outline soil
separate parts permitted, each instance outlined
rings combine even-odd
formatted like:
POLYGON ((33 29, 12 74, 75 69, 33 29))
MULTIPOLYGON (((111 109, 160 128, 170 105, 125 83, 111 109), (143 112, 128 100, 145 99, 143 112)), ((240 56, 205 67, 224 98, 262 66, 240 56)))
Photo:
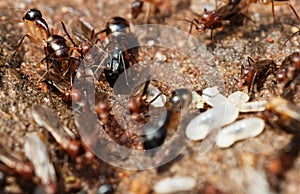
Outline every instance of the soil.
MULTIPOLYGON (((41 60, 45 57, 43 47, 26 39, 15 57, 11 57, 21 37, 28 32, 21 20, 23 15, 28 9, 35 7, 41 10, 51 29, 55 29, 60 20, 64 22, 71 33, 79 29, 75 22, 82 18, 93 25, 96 31, 104 29, 107 21, 114 16, 121 16, 128 19, 133 24, 141 24, 144 20, 143 15, 133 22, 130 15, 131 3, 118 0, 87 1, 83 0, 41 1, 28 0, 10 2, 0 1, 1 12, 0 49, 0 142, 8 152, 23 161, 27 162, 24 152, 24 139, 27 133, 36 132, 43 134, 51 160, 55 167, 57 179, 58 193, 97 193, 100 186, 107 183, 112 184, 115 193, 151 193, 156 182, 166 177, 177 175, 185 175, 193 177, 197 182, 196 188, 186 193, 250 193, 255 186, 259 187, 258 193, 262 193, 264 189, 269 188, 271 193, 284 193, 289 194, 300 193, 300 157, 296 158, 292 167, 286 171, 283 179, 277 183, 278 191, 271 187, 258 185, 249 174, 249 169, 255 169, 259 176, 266 177, 266 163, 271 157, 276 155, 291 139, 291 135, 266 125, 264 132, 257 137, 241 141, 226 149, 222 149, 214 146, 204 155, 198 152, 201 142, 193 142, 173 161, 161 167, 138 171, 121 169, 110 165, 96 158, 89 165, 79 165, 77 161, 64 152, 51 136, 32 119, 31 108, 36 103, 43 104, 51 108, 59 117, 60 121, 76 134, 72 107, 63 100, 62 94, 53 87, 41 81, 36 69, 41 60)), ((210 29, 203 33, 199 33, 193 30, 192 35, 203 45, 207 46, 207 50, 189 47, 186 52, 190 53, 190 58, 170 49, 157 47, 140 49, 137 60, 142 62, 141 66, 152 59, 166 58, 168 63, 188 78, 193 89, 200 94, 204 87, 218 85, 227 95, 239 89, 236 83, 240 75, 241 65, 248 65, 247 57, 251 56, 254 60, 273 59, 276 64, 280 64, 291 53, 300 51, 300 36, 296 36, 283 47, 283 43, 297 30, 300 24, 288 5, 275 6, 276 22, 273 21, 270 5, 254 3, 245 12, 246 17, 238 17, 236 21, 219 29, 214 30, 212 40, 210 36, 210 29), (213 58, 209 59, 204 58, 203 52, 209 52, 213 58), (208 68, 211 78, 201 76, 208 68)), ((188 32, 190 24, 181 20, 195 17, 193 10, 200 14, 208 2, 201 1, 175 0, 171 2, 170 14, 164 20, 150 19, 154 23, 158 22, 188 32)), ((0 173, 5 176, 0 178, 0 193, 38 193, 43 186, 37 178, 27 179, 13 170, 0 163, 0 173)), ((269 100, 279 95, 276 85, 274 75, 270 75, 261 91, 257 92, 254 100, 269 100)), ((172 90, 184 86, 179 78, 172 86, 162 86, 162 91, 169 97, 172 90)), ((111 96, 111 90, 107 82, 103 79, 101 89, 107 96, 111 96)), ((300 15, 300 1, 296 0, 292 3, 300 15)), ((300 104, 299 92, 293 98, 293 102, 300 104)), ((242 114, 239 118, 245 118, 254 114, 242 114)), ((170 41, 174 40, 171 35, 165 35, 170 41)), ((162 69, 162 73, 169 74, 162 69)), ((109 125, 104 128, 109 129, 109 125)))

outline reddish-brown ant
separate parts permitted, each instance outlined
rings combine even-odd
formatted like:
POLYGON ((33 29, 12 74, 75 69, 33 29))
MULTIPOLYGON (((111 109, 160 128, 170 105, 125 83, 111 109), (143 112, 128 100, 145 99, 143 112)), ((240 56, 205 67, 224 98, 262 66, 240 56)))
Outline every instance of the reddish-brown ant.
MULTIPOLYGON (((25 38, 26 37, 35 43, 43 45, 46 57, 41 61, 41 66, 44 61, 47 65, 45 72, 40 79, 43 79, 46 74, 48 77, 47 81, 51 82, 54 86, 59 85, 67 78, 63 78, 67 75, 70 77, 66 79, 71 80, 71 84, 72 86, 72 81, 76 69, 80 63, 80 60, 71 56, 73 50, 78 50, 77 46, 68 33, 65 26, 63 22, 60 23, 67 36, 74 46, 75 47, 70 47, 64 37, 54 33, 51 35, 49 28, 40 11, 36 9, 31 9, 23 16, 23 20, 27 25, 29 29, 29 33, 24 35, 21 39, 17 46, 15 51, 12 56, 13 58, 20 48, 25 38)), ((67 90, 64 86, 62 90, 67 90)), ((62 88, 58 87, 60 91, 62 88)))
MULTIPOLYGON (((230 0, 226 2, 226 4, 214 10, 208 11, 205 8, 203 14, 199 15, 199 19, 195 18, 192 20, 184 20, 192 24, 191 25, 189 32, 191 33, 193 26, 195 26, 195 29, 199 32, 203 32, 207 29, 211 29, 211 37, 212 39, 212 34, 214 29, 219 28, 225 25, 229 25, 233 17, 234 16, 238 14, 242 14, 241 11, 247 7, 252 3, 255 3, 259 0, 250 0, 246 1, 236 0, 230 0)), ((272 6, 272 11, 274 20, 275 22, 274 4, 274 0, 271 0, 272 6)), ((269 3, 269 1, 267 2, 262 2, 265 3, 269 3)))
MULTIPOLYGON (((29 38, 31 41, 37 44, 42 44, 44 47, 45 52, 46 56, 44 60, 48 60, 49 58, 55 60, 59 61, 64 60, 68 60, 70 57, 71 47, 68 46, 67 41, 64 37, 56 34, 51 34, 49 28, 40 11, 36 9, 31 9, 24 15, 23 20, 27 25, 29 29, 29 34, 25 34, 21 39, 17 46, 17 47, 12 57, 17 53, 22 44, 25 37, 29 38)), ((65 26, 63 22, 61 22, 61 24, 66 34, 74 46, 77 47, 77 46, 72 39, 67 31, 65 26)))
POLYGON ((276 75, 276 78, 278 82, 279 92, 285 97, 286 97, 296 91, 297 87, 296 89, 297 84, 299 84, 300 80, 300 53, 298 52, 294 52, 296 53, 293 53, 287 57, 285 59, 280 66, 276 75))
POLYGON ((236 1, 229 1, 224 5, 220 7, 215 10, 208 11, 205 8, 203 14, 199 15, 199 19, 194 18, 193 20, 184 20, 192 24, 191 25, 190 28, 189 32, 190 34, 194 25, 195 29, 199 32, 203 32, 207 29, 211 29, 211 37, 212 39, 213 30, 217 28, 219 28, 225 25, 229 25, 230 24, 230 20, 232 19, 234 15, 239 14, 241 10, 241 6, 238 6, 240 2, 239 0, 238 1, 234 0, 236 1))
POLYGON ((253 93, 254 95, 255 90, 258 91, 262 88, 264 83, 269 75, 274 73, 277 69, 276 65, 273 60, 264 60, 256 61, 256 62, 250 57, 248 57, 248 62, 249 66, 245 68, 243 64, 241 67, 241 75, 240 79, 239 84, 240 87, 244 86, 248 86, 248 93, 251 93, 251 98, 253 98, 253 93), (257 86, 256 87, 256 88, 253 87, 257 86))
POLYGON ((149 108, 151 104, 157 100, 160 101, 157 103, 161 103, 164 104, 164 96, 157 88, 152 85, 151 86, 150 80, 147 80, 139 90, 135 92, 133 92, 133 95, 130 95, 127 106, 131 114, 136 121, 140 121, 145 119, 145 113, 149 111, 149 108))
POLYGON ((192 31, 193 26, 195 26, 195 28, 198 32, 202 33, 203 32, 207 29, 211 29, 211 39, 212 37, 214 28, 215 29, 221 27, 225 24, 229 24, 229 21, 223 20, 223 18, 216 10, 208 11, 205 8, 204 11, 202 15, 200 15, 200 19, 193 18, 195 19, 191 20, 186 20, 188 19, 184 20, 188 22, 191 24, 190 27, 189 33, 193 32, 192 31))

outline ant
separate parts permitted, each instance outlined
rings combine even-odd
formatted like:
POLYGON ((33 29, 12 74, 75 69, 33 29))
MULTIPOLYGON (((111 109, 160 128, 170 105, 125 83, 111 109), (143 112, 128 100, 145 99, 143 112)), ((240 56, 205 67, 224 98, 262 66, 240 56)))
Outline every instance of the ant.
POLYGON ((161 105, 165 103, 165 97, 157 88, 150 84, 150 80, 147 80, 144 84, 140 89, 140 90, 133 92, 133 95, 130 95, 127 105, 130 113, 136 121, 140 121, 144 119, 145 119, 145 112, 149 111, 149 106, 152 105, 157 108, 161 105), (157 105, 152 104, 156 101, 157 105), (159 106, 158 102, 159 103, 161 104, 159 106))
POLYGON ((137 48, 128 48, 132 45, 137 46, 139 45, 137 37, 130 31, 130 27, 129 22, 125 19, 121 17, 113 17, 106 23, 106 28, 95 34, 105 33, 108 41, 104 47, 104 51, 108 54, 104 62, 104 73, 107 80, 110 86, 113 87, 115 83, 119 76, 124 72, 126 77, 126 73, 125 69, 129 68, 129 67, 132 62, 136 62, 135 55, 138 53, 137 48))
POLYGON ((225 24, 229 24, 229 21, 223 20, 223 17, 217 13, 219 12, 215 11, 217 10, 207 11, 207 9, 204 9, 204 11, 202 15, 200 15, 200 19, 199 20, 195 18, 192 20, 185 19, 184 21, 191 23, 189 33, 192 33, 192 29, 194 25, 195 27, 195 28, 198 32, 202 33, 203 32, 207 29, 211 29, 211 38, 212 40, 213 31, 214 29, 222 27, 225 24))
POLYGON ((264 60, 256 61, 256 62, 250 57, 248 57, 248 62, 249 66, 245 68, 243 64, 241 67, 241 73, 240 80, 238 85, 241 87, 244 86, 248 86, 248 93, 251 93, 251 97, 252 99, 255 91, 254 87, 256 86, 256 91, 260 91, 261 87, 262 88, 264 83, 269 75, 274 73, 277 69, 276 65, 273 60, 264 60))
POLYGON ((62 149, 66 150, 70 155, 74 157, 74 156, 78 155, 79 151, 80 151, 80 147, 79 143, 75 140, 75 134, 73 134, 69 129, 66 133, 67 128, 62 125, 59 120, 57 116, 48 108, 42 105, 38 104, 37 104, 32 107, 32 115, 35 121, 41 126, 46 128, 53 136, 56 141, 61 145, 62 149))
POLYGON ((278 71, 276 75, 276 79, 278 82, 278 87, 280 91, 281 95, 282 93, 284 97, 286 97, 291 94, 296 90, 296 86, 300 81, 300 54, 299 52, 295 52, 285 58, 278 70, 278 71))
POLYGON ((227 4, 226 4, 215 10, 208 11, 205 7, 203 14, 199 15, 199 19, 194 18, 193 20, 189 20, 185 19, 184 21, 186 21, 190 23, 191 24, 189 32, 190 34, 192 31, 193 26, 195 26, 195 28, 198 32, 202 33, 203 32, 207 29, 211 29, 211 40, 212 38, 214 29, 219 28, 225 25, 229 25, 231 20, 233 16, 239 13, 240 13, 240 7, 238 6, 240 2, 240 0, 231 0, 233 1, 228 1, 227 4))
MULTIPOLYGON (((47 65, 47 69, 40 79, 41 80, 47 74, 51 79, 46 80, 52 83, 53 81, 55 87, 61 83, 64 79, 60 77, 65 77, 68 73, 70 74, 71 86, 74 74, 81 61, 77 58, 71 57, 73 49, 74 50, 79 48, 72 39, 62 21, 60 23, 68 38, 72 43, 75 47, 70 47, 64 37, 54 33, 51 34, 47 23, 43 17, 41 12, 37 9, 30 9, 22 18, 27 25, 29 29, 29 33, 24 35, 19 42, 14 53, 13 52, 12 59, 20 48, 26 36, 30 40, 36 44, 41 44, 44 46, 44 50, 46 57, 41 61, 41 65, 45 61, 47 65)), ((56 88, 61 91, 60 87, 56 88)))
MULTIPOLYGON (((228 0, 226 4, 214 10, 208 11, 205 8, 203 14, 199 15, 200 20, 195 18, 192 20, 183 20, 188 22, 191 24, 189 32, 190 34, 192 31, 193 26, 195 26, 195 28, 198 32, 202 33, 203 32, 207 29, 211 29, 211 38, 212 40, 213 31, 214 29, 219 28, 225 25, 229 25, 234 16, 241 13, 242 10, 247 7, 252 3, 255 3, 259 0, 250 0, 246 1, 236 0, 228 0)), ((275 22, 274 1, 274 0, 271 0, 272 6, 272 11, 274 20, 275 22)), ((262 2, 265 3, 269 3, 269 1, 267 2, 262 2)))
POLYGON ((50 161, 46 146, 39 136, 31 134, 26 136, 25 143, 25 151, 24 149, 25 154, 30 161, 31 162, 26 162, 18 159, 22 157, 17 156, 17 157, 14 156, 6 150, 2 144, 0 144, 0 161, 15 172, 25 178, 37 183, 33 176, 37 176, 39 178, 41 183, 42 183, 47 194, 52 194, 56 193, 57 188, 56 181, 56 177, 53 165, 50 161))

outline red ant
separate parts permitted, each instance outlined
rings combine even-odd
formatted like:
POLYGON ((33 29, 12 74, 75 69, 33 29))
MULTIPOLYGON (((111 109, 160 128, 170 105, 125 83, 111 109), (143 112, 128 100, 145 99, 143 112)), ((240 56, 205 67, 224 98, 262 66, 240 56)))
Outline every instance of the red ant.
MULTIPOLYGON (((252 3, 255 3, 259 0, 250 0, 246 1, 236 0, 229 0, 226 4, 216 9, 217 10, 207 11, 205 8, 203 14, 202 13, 199 17, 200 19, 186 20, 184 20, 190 23, 191 23, 189 33, 191 33, 193 25, 198 32, 203 32, 207 29, 211 29, 211 37, 212 39, 213 30, 217 28, 219 28, 225 25, 229 25, 233 17, 237 14, 241 13, 241 11, 252 3)), ((271 0, 272 6, 272 11, 274 20, 275 22, 274 4, 274 0, 271 0)))
MULTIPOLYGON (((55 34, 51 34, 48 26, 46 21, 44 20, 40 11, 36 9, 31 9, 23 16, 23 20, 27 25, 29 29, 29 34, 25 34, 21 39, 17 46, 17 47, 12 57, 17 53, 23 42, 26 37, 36 44, 40 44, 44 45, 44 48, 46 56, 43 60, 61 61, 69 61, 71 52, 74 48, 69 47, 66 39, 62 36, 55 34)), ((65 26, 63 22, 59 23, 61 24, 67 36, 74 46, 74 47, 78 47, 77 46, 68 33, 65 26)), ((58 70, 64 70, 64 74, 68 71, 71 65, 74 65, 70 63, 66 70, 61 66, 58 70)))
POLYGON ((264 83, 269 75, 274 73, 277 69, 276 65, 273 60, 264 60, 256 61, 256 62, 250 57, 248 57, 248 62, 249 66, 248 67, 244 67, 244 65, 242 65, 241 70, 241 75, 240 80, 238 85, 241 87, 244 86, 248 86, 248 93, 251 93, 251 98, 253 97, 254 93, 254 86, 256 86, 256 91, 258 91, 262 88, 264 83))
POLYGON ((12 59, 20 48, 26 36, 30 40, 36 44, 42 44, 44 47, 45 55, 46 55, 37 68, 38 70, 42 70, 40 80, 44 78, 47 75, 46 81, 51 85, 58 89, 62 93, 64 94, 64 99, 68 102, 72 96, 77 96, 77 94, 72 92, 76 90, 71 90, 73 79, 77 68, 80 64, 81 60, 71 56, 73 50, 78 50, 78 52, 81 52, 80 48, 74 42, 68 32, 63 22, 59 22, 68 38, 72 43, 75 47, 70 47, 64 37, 54 33, 51 34, 47 23, 43 17, 41 12, 36 9, 31 9, 22 17, 23 21, 28 25, 29 33, 24 35, 19 42, 14 53, 13 52, 12 59), (47 67, 46 68, 43 66, 43 62, 46 62, 47 67), (71 84, 70 85, 69 80, 71 80, 71 84))
POLYGON ((200 16, 200 20, 199 20, 195 18, 192 20, 184 20, 186 21, 190 23, 191 23, 189 33, 193 32, 192 31, 193 26, 195 26, 195 28, 198 32, 202 33, 203 32, 207 29, 211 29, 211 38, 212 40, 213 30, 220 27, 221 27, 225 24, 229 24, 229 21, 223 20, 223 17, 215 10, 211 11, 207 11, 207 9, 204 9, 204 13, 201 15, 200 16))
POLYGON ((44 78, 47 75, 46 81, 55 87, 61 92, 68 96, 66 99, 68 99, 73 95, 71 88, 73 80, 76 70, 79 65, 81 61, 78 59, 71 56, 73 50, 77 50, 80 52, 79 48, 72 39, 67 30, 63 22, 60 23, 68 38, 72 43, 74 47, 69 46, 66 39, 62 36, 55 34, 56 33, 51 34, 47 23, 43 17, 41 12, 36 9, 30 9, 22 18, 27 25, 29 29, 29 33, 24 35, 19 42, 14 53, 13 52, 12 59, 20 48, 26 36, 30 41, 31 41, 37 44, 43 44, 46 57, 42 60, 38 68, 39 69, 43 69, 43 62, 46 62, 47 65, 46 70, 41 77, 40 80, 44 78), (70 83, 66 80, 70 79, 70 83))

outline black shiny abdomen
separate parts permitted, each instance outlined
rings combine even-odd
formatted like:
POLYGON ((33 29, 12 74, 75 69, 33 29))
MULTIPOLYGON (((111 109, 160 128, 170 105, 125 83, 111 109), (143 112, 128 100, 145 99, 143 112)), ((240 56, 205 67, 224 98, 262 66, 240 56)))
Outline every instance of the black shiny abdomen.
POLYGON ((49 37, 47 41, 47 51, 50 57, 56 59, 64 59, 69 57, 69 51, 70 49, 66 42, 66 39, 63 37, 59 35, 53 35, 49 37))

